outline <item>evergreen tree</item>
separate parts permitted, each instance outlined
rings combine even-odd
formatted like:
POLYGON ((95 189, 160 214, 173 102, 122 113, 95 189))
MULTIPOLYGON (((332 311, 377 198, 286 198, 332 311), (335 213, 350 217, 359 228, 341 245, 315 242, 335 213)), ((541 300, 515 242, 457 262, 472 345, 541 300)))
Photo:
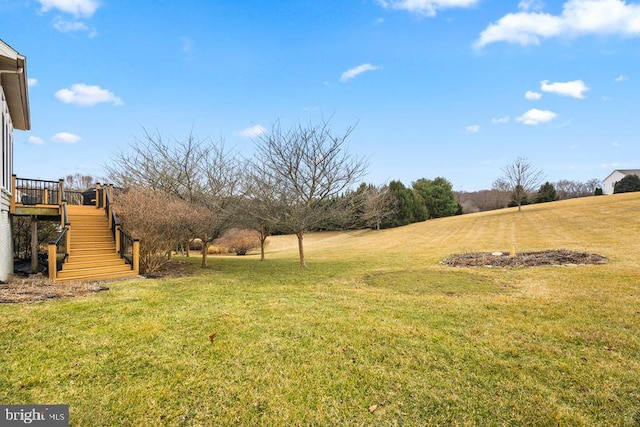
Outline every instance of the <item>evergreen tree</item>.
POLYGON ((640 176, 632 174, 626 176, 616 183, 614 187, 614 194, 617 193, 633 192, 640 191, 640 176))
POLYGON ((407 188, 401 181, 391 181, 389 184, 389 191, 394 199, 394 203, 396 208, 394 213, 384 220, 381 228, 395 227, 426 220, 428 217, 428 212, 425 204, 419 193, 407 188))
POLYGON ((540 203, 554 201, 558 200, 558 197, 555 188, 553 184, 547 181, 541 186, 536 195, 535 202, 540 203))
POLYGON ((453 192, 451 183, 446 179, 442 177, 438 177, 433 180, 422 178, 413 183, 413 188, 423 199, 429 213, 429 218, 436 218, 455 215, 458 210, 458 203, 453 192))

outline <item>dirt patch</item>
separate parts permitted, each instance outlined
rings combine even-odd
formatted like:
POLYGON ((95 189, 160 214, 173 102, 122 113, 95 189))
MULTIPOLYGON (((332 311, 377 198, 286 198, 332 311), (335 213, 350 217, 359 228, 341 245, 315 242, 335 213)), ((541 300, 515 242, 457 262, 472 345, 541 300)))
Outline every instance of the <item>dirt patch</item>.
POLYGON ((39 302, 54 299, 67 298, 74 297, 106 290, 110 289, 102 283, 97 282, 91 283, 70 283, 58 284, 50 282, 40 274, 36 274, 25 278, 20 278, 16 277, 6 284, 0 284, 0 303, 28 303, 39 302))
POLYGON ((517 253, 514 257, 509 256, 509 252, 487 252, 460 254, 449 257, 442 261, 442 264, 457 267, 474 267, 478 266, 510 268, 517 267, 524 267, 547 266, 551 265, 564 266, 595 264, 606 264, 607 258, 600 255, 583 252, 564 250, 546 250, 548 251, 528 252, 517 253))
POLYGON ((188 270, 189 264, 188 262, 179 260, 171 260, 166 262, 157 270, 153 272, 143 274, 144 277, 151 279, 165 278, 186 276, 191 274, 188 270))

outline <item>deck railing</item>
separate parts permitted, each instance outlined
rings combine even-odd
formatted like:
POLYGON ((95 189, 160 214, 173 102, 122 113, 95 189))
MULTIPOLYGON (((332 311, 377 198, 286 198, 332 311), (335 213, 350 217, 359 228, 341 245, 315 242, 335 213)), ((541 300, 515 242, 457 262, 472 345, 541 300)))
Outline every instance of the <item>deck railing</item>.
POLYGON ((131 264, 134 274, 139 274, 140 256, 139 258, 140 240, 133 238, 123 230, 112 205, 114 186, 108 185, 95 184, 95 188, 83 192, 64 189, 64 181, 61 179, 57 181, 50 181, 34 179, 19 178, 13 174, 12 179, 12 192, 10 213, 15 215, 17 205, 27 206, 46 205, 58 205, 59 209, 61 231, 58 237, 49 243, 48 252, 49 278, 54 280, 63 263, 70 254, 70 237, 72 229, 67 213, 67 205, 93 205, 97 208, 104 208, 107 222, 116 245, 116 251, 127 263, 131 264))
POLYGON ((111 230, 119 256, 132 266, 135 274, 139 274, 139 261, 140 243, 139 239, 133 238, 122 228, 112 204, 114 188, 111 184, 103 186, 96 184, 96 207, 105 207, 106 219, 111 230))

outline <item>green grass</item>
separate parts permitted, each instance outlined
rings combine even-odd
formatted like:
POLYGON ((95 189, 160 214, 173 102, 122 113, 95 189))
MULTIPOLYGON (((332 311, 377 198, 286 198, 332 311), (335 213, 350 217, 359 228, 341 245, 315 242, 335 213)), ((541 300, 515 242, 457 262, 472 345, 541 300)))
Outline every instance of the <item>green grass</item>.
POLYGON ((295 236, 273 237, 264 263, 253 257, 212 257, 209 269, 200 270, 194 257, 191 276, 158 280, 136 280, 112 283, 110 291, 78 298, 34 304, 0 306, 0 403, 69 403, 72 425, 637 425, 640 421, 640 275, 637 255, 640 232, 640 194, 594 198, 525 207, 523 213, 508 210, 435 220, 390 231, 310 234, 306 240, 309 267, 302 271, 297 265, 295 236), (608 265, 517 269, 453 269, 438 264, 443 258, 456 252, 507 250, 512 244, 521 251, 564 248, 600 253, 610 258, 608 265))

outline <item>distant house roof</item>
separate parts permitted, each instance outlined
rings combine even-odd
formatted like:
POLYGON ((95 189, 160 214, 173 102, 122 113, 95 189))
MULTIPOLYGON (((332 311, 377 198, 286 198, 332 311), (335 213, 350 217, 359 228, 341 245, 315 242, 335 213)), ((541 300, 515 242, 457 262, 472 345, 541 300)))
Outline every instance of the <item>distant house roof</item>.
POLYGON ((615 173, 618 172, 626 176, 627 175, 636 175, 640 176, 640 169, 617 169, 613 171, 605 178, 605 181, 615 173))
POLYGON ((0 84, 3 89, 13 124, 14 128, 22 130, 30 130, 30 115, 28 95, 28 89, 26 73, 26 58, 20 54, 0 39, 0 84))

